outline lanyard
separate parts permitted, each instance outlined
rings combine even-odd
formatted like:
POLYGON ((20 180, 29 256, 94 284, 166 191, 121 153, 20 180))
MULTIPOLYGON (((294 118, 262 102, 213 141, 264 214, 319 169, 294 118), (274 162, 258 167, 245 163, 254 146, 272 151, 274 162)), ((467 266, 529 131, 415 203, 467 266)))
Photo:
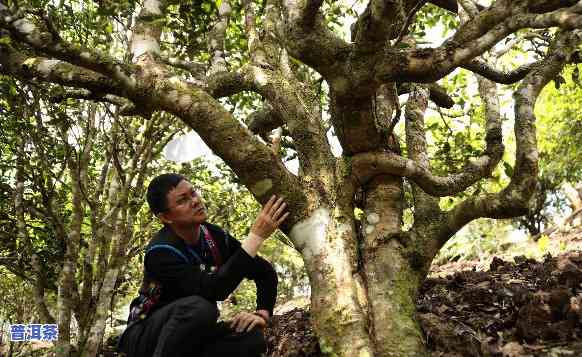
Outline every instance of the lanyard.
MULTIPOLYGON (((217 245, 214 239, 210 233, 205 227, 201 225, 200 227, 201 231, 200 241, 201 249, 202 253, 210 251, 213 259, 213 263, 218 267, 222 266, 222 261, 220 253, 217 245)), ((194 249, 187 245, 187 249, 194 258, 198 264, 203 265, 205 263, 201 257, 197 253, 194 249)))

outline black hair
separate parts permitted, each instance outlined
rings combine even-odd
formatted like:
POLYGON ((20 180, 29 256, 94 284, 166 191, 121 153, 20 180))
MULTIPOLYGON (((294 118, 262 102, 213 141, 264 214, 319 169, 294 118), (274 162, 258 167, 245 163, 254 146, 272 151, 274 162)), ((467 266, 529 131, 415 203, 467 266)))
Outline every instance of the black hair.
POLYGON ((150 183, 147 190, 147 201, 152 212, 156 215, 164 212, 168 210, 167 194, 179 184, 183 180, 187 180, 184 176, 174 173, 165 173, 154 178, 150 183))

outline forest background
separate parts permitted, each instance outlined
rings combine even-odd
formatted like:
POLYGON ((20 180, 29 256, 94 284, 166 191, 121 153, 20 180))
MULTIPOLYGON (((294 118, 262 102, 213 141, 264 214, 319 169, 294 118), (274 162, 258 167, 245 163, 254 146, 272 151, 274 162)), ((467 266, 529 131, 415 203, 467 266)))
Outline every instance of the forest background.
MULTIPOLYGON (((140 280, 144 247, 159 225, 144 203, 144 192, 150 179, 161 172, 180 172, 201 187, 209 212, 209 220, 240 238, 245 237, 260 205, 230 168, 207 150, 196 146, 203 156, 177 160, 171 149, 187 144, 188 127, 167 112, 147 112, 122 98, 35 81, 34 76, 26 80, 4 73, 0 79, 0 338, 15 354, 33 348, 30 343, 7 343, 9 323, 67 323, 71 329, 60 330, 67 352, 94 355, 108 334, 119 331, 140 280)), ((433 263, 440 264, 453 260, 482 260, 493 255, 517 253, 539 258, 549 251, 549 228, 563 225, 564 218, 582 209, 582 108, 581 64, 568 64, 541 93, 535 107, 539 155, 539 170, 537 190, 527 215, 509 220, 476 219, 444 245, 433 263)), ((424 120, 432 168, 437 173, 446 173, 452 168, 461 169, 468 156, 479 156, 485 139, 486 108, 480 96, 478 80, 470 70, 458 69, 439 81, 434 94, 445 93, 438 105, 431 102, 424 120)), ((117 56, 130 44, 128 31, 141 4, 134 1, 29 1, 19 6, 45 22, 48 29, 61 38, 117 56)), ((170 8, 160 49, 175 48, 177 57, 166 61, 180 71, 198 71, 197 65, 183 61, 187 54, 209 41, 209 34, 221 28, 225 1, 180 2, 170 8)), ((440 198, 439 204, 444 210, 483 192, 497 192, 507 185, 514 173, 516 141, 511 131, 514 123, 511 94, 518 84, 505 84, 498 87, 506 150, 487 181, 480 180, 461 193, 440 198)), ((278 232, 260 252, 275 265, 279 278, 278 307, 309 297, 310 287, 301 256, 287 236, 278 232)), ((262 96, 251 92, 242 92, 219 100, 226 109, 270 145, 291 171, 298 172, 297 153, 288 132, 278 129, 260 131, 262 96)), ((540 58, 558 31, 554 29, 524 29, 489 50, 487 57, 502 69, 540 58)), ((244 9, 264 14, 264 2, 230 1, 230 19, 222 37, 227 60, 217 63, 211 52, 199 52, 197 62, 239 68, 250 60, 237 50, 250 46, 244 9)), ((439 46, 460 24, 457 15, 429 3, 417 10, 412 42, 420 46, 439 46)), ((366 2, 358 1, 323 2, 322 9, 327 24, 341 37, 348 37, 349 27, 365 9, 366 2)), ((288 57, 289 65, 315 91, 322 118, 329 120, 329 83, 298 61, 288 57)), ((244 283, 222 306, 224 316, 254 308, 253 284, 244 283)), ((413 225, 414 207, 410 181, 405 181, 403 227, 413 225)), ((334 151, 341 150, 332 127, 328 124, 326 132, 334 151)), ((393 130, 396 137, 405 137, 405 123, 396 121, 393 130)), ((0 45, 14 45, 14 39, 1 29, 0 45)), ((406 92, 399 97, 398 114, 404 113, 408 97, 406 92)), ((364 212, 357 207, 353 213, 357 220, 364 220, 364 212)), ((553 254, 570 248, 562 245, 553 254)))

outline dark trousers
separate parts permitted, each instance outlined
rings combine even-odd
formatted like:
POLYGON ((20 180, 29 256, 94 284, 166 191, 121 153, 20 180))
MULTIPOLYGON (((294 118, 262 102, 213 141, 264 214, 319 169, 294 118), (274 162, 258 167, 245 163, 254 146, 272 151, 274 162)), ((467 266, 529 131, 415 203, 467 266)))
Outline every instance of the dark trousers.
POLYGON ((123 334, 119 345, 121 352, 125 352, 130 357, 219 357, 224 356, 257 357, 266 350, 266 344, 262 331, 258 329, 243 333, 237 333, 231 329, 223 322, 217 322, 218 314, 217 306, 198 296, 191 296, 174 301, 154 312, 148 318, 129 327, 123 334))

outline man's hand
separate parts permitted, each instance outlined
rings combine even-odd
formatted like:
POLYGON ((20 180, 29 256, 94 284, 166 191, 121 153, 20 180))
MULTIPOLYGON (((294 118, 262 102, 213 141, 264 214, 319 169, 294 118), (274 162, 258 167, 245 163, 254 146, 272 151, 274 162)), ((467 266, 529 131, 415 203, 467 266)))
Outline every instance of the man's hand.
POLYGON ((286 205, 281 197, 278 199, 273 195, 263 208, 252 226, 248 237, 242 243, 242 249, 248 253, 251 257, 255 257, 260 247, 264 242, 279 226, 288 216, 290 214, 284 212, 286 205))
POLYGON ((236 315, 230 323, 230 327, 238 333, 246 332, 251 331, 254 327, 258 327, 264 329, 267 325, 266 320, 260 316, 251 313, 245 312, 241 312, 236 315))
POLYGON ((265 205, 256 219, 255 222, 251 228, 251 233, 256 235, 264 239, 268 238, 279 226, 287 217, 290 213, 283 213, 286 205, 282 197, 277 198, 273 195, 265 205))

